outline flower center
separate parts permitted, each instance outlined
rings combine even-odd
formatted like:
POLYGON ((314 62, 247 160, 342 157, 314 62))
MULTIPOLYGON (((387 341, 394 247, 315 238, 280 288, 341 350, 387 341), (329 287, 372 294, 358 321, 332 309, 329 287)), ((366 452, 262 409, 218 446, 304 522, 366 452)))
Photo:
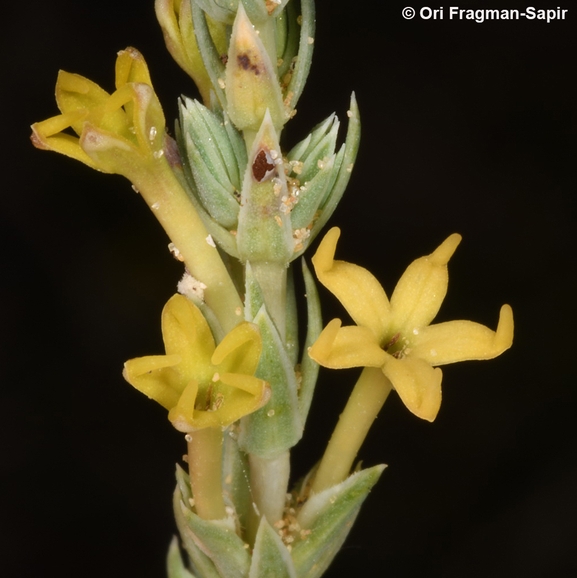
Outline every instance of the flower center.
POLYGON ((386 343, 382 348, 385 351, 394 357, 398 359, 402 359, 410 352, 409 343, 408 339, 402 336, 400 332, 396 332, 386 343))

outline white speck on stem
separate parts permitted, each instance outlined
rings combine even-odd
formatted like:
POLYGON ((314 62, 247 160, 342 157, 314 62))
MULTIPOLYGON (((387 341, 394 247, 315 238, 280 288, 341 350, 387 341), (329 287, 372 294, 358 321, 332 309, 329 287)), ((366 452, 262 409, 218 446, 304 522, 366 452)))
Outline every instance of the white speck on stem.
POLYGON ((216 245, 211 235, 209 234, 205 239, 206 241, 211 247, 216 248, 216 245))
POLYGON ((151 205, 151 207, 153 210, 158 210, 160 208, 160 204, 158 201, 154 203, 151 205))

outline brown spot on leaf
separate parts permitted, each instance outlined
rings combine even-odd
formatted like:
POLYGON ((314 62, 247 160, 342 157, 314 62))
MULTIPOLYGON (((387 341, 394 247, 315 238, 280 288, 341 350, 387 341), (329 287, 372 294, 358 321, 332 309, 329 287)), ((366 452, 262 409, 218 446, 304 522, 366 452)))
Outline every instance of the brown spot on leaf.
POLYGON ((253 176, 257 182, 261 182, 272 175, 272 172, 275 167, 269 152, 265 149, 261 149, 257 154, 253 162, 252 167, 253 176))
POLYGON ((237 62, 240 67, 244 70, 253 72, 256 76, 260 74, 260 68, 258 63, 252 63, 249 53, 241 53, 237 55, 237 62))

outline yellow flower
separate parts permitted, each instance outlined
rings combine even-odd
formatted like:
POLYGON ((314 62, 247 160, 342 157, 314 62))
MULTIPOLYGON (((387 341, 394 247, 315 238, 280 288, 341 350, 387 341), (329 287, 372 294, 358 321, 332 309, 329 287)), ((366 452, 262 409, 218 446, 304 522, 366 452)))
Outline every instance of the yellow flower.
POLYGON ((337 319, 330 321, 308 353, 315 361, 328 368, 380 367, 409 410, 419 417, 430 421, 434 420, 440 407, 442 371, 435 366, 462 361, 492 359, 511 347, 513 336, 513 315, 510 305, 502 305, 498 326, 495 332, 480 324, 464 320, 454 321, 430 325, 436 315, 447 292, 448 279, 447 264, 462 238, 457 234, 450 235, 431 255, 416 260, 409 266, 399 281, 389 301, 383 288, 370 272, 360 266, 333 259, 341 230, 333 228, 326 235, 312 260, 319 280, 337 297, 355 322, 355 326, 341 327, 341 321, 337 319))
POLYGON ((130 360, 125 363, 123 375, 131 385, 169 410, 169 419, 178 431, 190 432, 208 427, 226 426, 259 408, 267 402, 270 392, 268 383, 253 376, 259 361, 262 347, 259 329, 253 324, 245 322, 238 325, 216 346, 210 329, 200 310, 184 296, 176 294, 168 301, 162 313, 162 330, 166 355, 149 356, 130 360))
POLYGON ((164 155, 165 121, 161 106, 153 90, 147 66, 141 54, 133 47, 119 52, 116 64, 116 91, 111 95, 85 77, 63 71, 59 72, 56 88, 56 101, 62 114, 32 125, 32 142, 38 148, 54 151, 79 160, 91 167, 104 172, 121 174, 133 181, 142 167, 152 164, 164 155), (71 129, 77 136, 62 131, 71 129))

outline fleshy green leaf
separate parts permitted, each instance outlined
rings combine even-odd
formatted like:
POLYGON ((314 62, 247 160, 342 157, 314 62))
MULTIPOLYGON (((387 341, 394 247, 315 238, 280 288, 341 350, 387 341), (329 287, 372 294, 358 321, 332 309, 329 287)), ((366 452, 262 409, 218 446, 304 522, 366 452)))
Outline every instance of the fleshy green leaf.
POLYGON ((172 538, 167 557, 167 572, 168 578, 196 578, 186 567, 181 556, 177 538, 176 536, 172 538))
POLYGON ((302 423, 298 409, 297 382, 294 370, 277 330, 263 304, 253 321, 260 328, 263 348, 256 375, 271 385, 271 397, 269 402, 262 408, 242 419, 239 440, 240 448, 249 453, 254 453, 263 458, 272 459, 295 445, 302 435, 302 423))
POLYGON ((192 497, 188 480, 188 476, 181 467, 177 465, 176 473, 177 483, 173 498, 173 507, 176 523, 185 549, 189 557, 195 573, 203 578, 222 578, 210 558, 204 553, 201 550, 193 538, 193 535, 187 524, 184 514, 185 504, 190 504, 192 497))
POLYGON ((337 485, 311 496, 298 515, 298 521, 302 529, 310 531, 309 535, 293 547, 291 554, 299 578, 319 578, 328 567, 343 544, 352 526, 362 504, 371 489, 378 480, 386 466, 380 465, 356 473, 337 485))
POLYGON ((304 88, 311 64, 314 43, 315 27, 315 13, 314 0, 301 0, 301 28, 299 42, 299 50, 294 69, 286 90, 287 99, 290 95, 289 107, 294 110, 304 88))
POLYGON ((181 499, 180 484, 179 482, 175 495, 175 512, 180 533, 184 543, 185 547, 191 556, 195 569, 204 578, 246 578, 250 567, 250 557, 248 549, 243 541, 235 532, 233 519, 215 520, 204 520, 191 511, 190 507, 181 499), (203 569, 199 568, 202 563, 203 569))
POLYGON ((252 561, 249 573, 249 578, 298 578, 289 552, 276 532, 270 525, 263 516, 257 533, 253 552, 252 561))
POLYGON ((301 382, 299 392, 299 405, 300 413, 303 424, 305 423, 310 407, 318 375, 319 368, 319 364, 312 359, 308 354, 308 350, 317 339, 322 330, 322 320, 319 296, 314 279, 303 258, 302 265, 307 301, 307 331, 301 365, 301 382))
POLYGON ((349 181, 357 154, 360 141, 360 120, 358 107, 354 93, 351 96, 350 108, 348 113, 349 117, 347 132, 344 147, 344 157, 340 166, 338 176, 320 215, 311 232, 310 242, 315 238, 318 233, 326 223, 336 208, 344 192, 349 181))

